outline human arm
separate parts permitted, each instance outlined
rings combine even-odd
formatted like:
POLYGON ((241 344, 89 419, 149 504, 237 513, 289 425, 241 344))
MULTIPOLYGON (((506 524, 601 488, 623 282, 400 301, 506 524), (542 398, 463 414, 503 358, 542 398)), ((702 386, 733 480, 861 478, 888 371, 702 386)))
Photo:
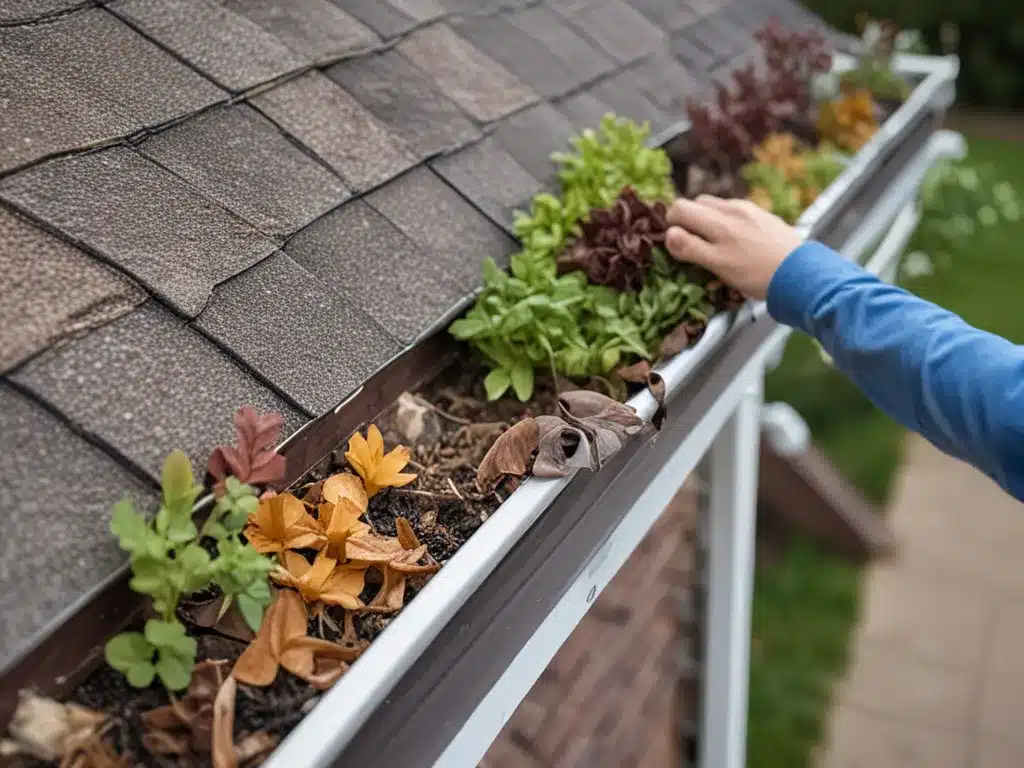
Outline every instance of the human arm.
MULTIPOLYGON (((725 227, 705 234, 696 249, 670 235, 669 250, 682 259, 698 251, 702 264, 751 295, 767 298, 769 312, 775 319, 815 337, 832 356, 837 368, 851 378, 875 404, 897 421, 925 436, 941 449, 978 467, 1016 497, 1024 499, 1024 349, 992 334, 975 329, 954 314, 881 281, 818 242, 792 246, 800 237, 781 222, 787 232, 750 209, 729 219, 725 227), (733 270, 747 274, 734 281, 729 273, 733 270)), ((695 237, 692 226, 684 234, 695 237)))

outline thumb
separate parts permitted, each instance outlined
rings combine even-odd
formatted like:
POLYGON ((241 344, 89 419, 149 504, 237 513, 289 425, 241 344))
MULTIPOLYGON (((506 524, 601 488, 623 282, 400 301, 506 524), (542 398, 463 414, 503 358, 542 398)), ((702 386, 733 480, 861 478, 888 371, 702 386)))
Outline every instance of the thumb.
POLYGON ((666 236, 666 248, 673 257, 678 260, 692 263, 713 271, 712 266, 716 260, 713 247, 704 239, 677 226, 673 226, 668 229, 666 236))

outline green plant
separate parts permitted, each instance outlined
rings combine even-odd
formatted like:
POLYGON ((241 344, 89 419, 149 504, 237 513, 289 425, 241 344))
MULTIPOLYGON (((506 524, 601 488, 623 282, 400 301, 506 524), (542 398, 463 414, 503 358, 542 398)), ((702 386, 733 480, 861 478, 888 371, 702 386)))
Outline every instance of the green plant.
MULTIPOLYGON (((558 275, 557 259, 570 239, 580 236, 580 222, 594 209, 609 207, 627 185, 645 202, 672 199, 671 164, 663 150, 645 147, 650 127, 606 115, 598 131, 587 130, 571 141, 575 151, 552 156, 560 168, 561 198, 547 193, 534 196, 528 213, 518 213, 514 227, 523 249, 512 257, 508 274, 489 259, 483 264, 483 291, 467 314, 449 327, 453 337, 471 343, 492 368, 484 382, 489 399, 498 399, 511 389, 524 402, 533 395, 535 369, 548 369, 570 376, 608 375, 625 356, 649 356, 650 350, 634 314, 651 327, 651 293, 644 294, 644 309, 637 310, 628 299, 620 305, 617 293, 601 286, 591 286, 581 271, 558 275)), ((674 293, 670 287, 656 296, 674 293)))
POLYGON ((216 585, 224 592, 223 612, 236 600, 244 619, 256 630, 260 625, 265 607, 271 601, 267 577, 274 564, 238 538, 257 501, 254 489, 229 476, 224 480, 224 492, 200 532, 193 519, 193 507, 202 487, 195 483, 190 460, 180 451, 173 451, 164 462, 161 478, 162 495, 160 509, 150 521, 126 499, 114 506, 110 526, 121 548, 129 554, 132 571, 131 589, 150 598, 158 618, 148 619, 143 632, 125 632, 111 639, 106 646, 107 663, 125 674, 131 686, 147 687, 155 676, 171 691, 187 688, 195 661, 196 641, 187 635, 175 612, 182 597, 216 585), (213 559, 201 542, 209 538, 216 546, 217 556, 213 559))
POLYGON ((744 166, 741 172, 750 189, 749 198, 763 208, 773 212, 790 223, 794 223, 800 215, 841 172, 843 165, 836 152, 828 146, 812 149, 803 148, 796 143, 790 134, 774 134, 753 150, 757 161, 744 166))
POLYGON ((910 83, 893 70, 893 57, 896 52, 922 52, 923 46, 919 32, 913 31, 900 31, 897 25, 889 21, 869 20, 865 15, 861 19, 861 40, 865 50, 858 60, 856 68, 841 75, 841 82, 849 87, 867 89, 876 100, 901 102, 908 97, 912 89, 910 83))

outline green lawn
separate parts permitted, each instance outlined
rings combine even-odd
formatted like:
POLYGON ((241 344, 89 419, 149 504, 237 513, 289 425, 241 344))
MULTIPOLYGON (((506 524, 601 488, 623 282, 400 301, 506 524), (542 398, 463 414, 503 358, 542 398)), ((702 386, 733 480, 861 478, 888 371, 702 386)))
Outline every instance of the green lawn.
MULTIPOLYGON (((797 540, 777 564, 758 571, 754 604, 748 752, 748 768, 812 768, 814 750, 822 739, 832 686, 845 668, 849 638, 858 614, 860 570, 809 541, 797 540)), ((823 364, 815 348, 803 337, 791 341, 782 366, 768 377, 767 399, 787 401, 799 410, 810 425, 818 442, 840 468, 875 502, 885 502, 900 458, 901 429, 867 402, 843 377, 823 364)), ((979 231, 968 252, 959 255, 950 269, 906 285, 909 289, 958 313, 975 325, 1024 344, 1024 313, 1019 297, 1024 287, 1024 222, 979 231)), ((996 164, 1002 174, 1024 197, 1024 144, 972 139, 970 158, 996 164)))

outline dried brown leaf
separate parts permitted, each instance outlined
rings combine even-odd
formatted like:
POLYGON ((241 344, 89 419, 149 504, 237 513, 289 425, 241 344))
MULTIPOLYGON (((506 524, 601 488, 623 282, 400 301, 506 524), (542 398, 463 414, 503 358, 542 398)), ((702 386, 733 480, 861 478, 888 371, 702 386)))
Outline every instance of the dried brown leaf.
POLYGON ((632 365, 619 368, 617 371, 618 376, 624 381, 631 383, 638 384, 646 383, 647 378, 651 371, 650 363, 646 360, 642 360, 632 365))
POLYGON ((232 603, 225 613, 221 613, 224 599, 222 595, 201 603, 181 606, 180 611, 188 621, 197 626, 214 630, 220 634, 245 642, 251 641, 254 637, 254 633, 245 621, 235 602, 232 603))
POLYGON ((29 692, 20 694, 18 705, 8 725, 8 733, 20 751, 39 759, 55 761, 69 753, 74 744, 87 739, 99 732, 108 717, 104 714, 73 703, 63 703, 29 692))
POLYGON ((257 731, 242 738, 235 746, 236 759, 240 764, 247 765, 259 764, 276 748, 280 738, 265 731, 257 731))
POLYGON ((215 701, 228 673, 227 668, 228 662, 224 660, 206 660, 197 664, 185 695, 180 699, 166 706, 156 708, 140 714, 140 719, 144 728, 143 743, 147 750, 154 754, 204 754, 211 750, 213 736, 215 701))
POLYGON ((329 557, 344 560, 345 543, 350 536, 365 532, 370 527, 358 519, 367 511, 368 499, 361 480, 355 476, 347 473, 339 473, 328 478, 324 483, 322 497, 324 502, 319 505, 318 520, 324 531, 327 539, 324 551, 329 557))
POLYGON ((213 704, 213 718, 211 755, 214 768, 237 768, 238 763, 234 743, 235 702, 237 690, 237 684, 235 678, 229 676, 223 682, 217 694, 213 704))
POLYGON ((234 678, 245 684, 264 688, 274 682, 279 665, 278 652, 282 644, 282 632, 280 625, 287 617, 283 616, 288 610, 285 605, 290 601, 294 602, 296 595, 288 590, 278 590, 266 612, 258 633, 253 640, 237 660, 231 673, 234 678))
POLYGON ((587 390, 574 390, 560 394, 559 404, 564 413, 569 414, 578 419, 594 418, 624 427, 630 435, 640 431, 645 424, 632 407, 600 393, 587 390))
POLYGON ((667 391, 665 382, 659 373, 652 372, 649 376, 647 382, 648 388, 657 403, 657 408, 652 418, 652 423, 656 430, 660 430, 667 415, 666 400, 667 391))
POLYGON ((397 534, 397 538, 402 547, 407 550, 413 550, 418 549, 421 545, 419 540, 411 524, 408 519, 399 516, 395 519, 397 534))
POLYGON ((537 422, 532 418, 526 418, 516 423, 497 438, 481 462, 477 471, 476 482, 481 491, 490 491, 495 487, 502 477, 506 475, 521 476, 527 472, 531 455, 539 446, 539 434, 537 422))
POLYGON ((587 468, 594 471, 598 468, 592 454, 589 438, 582 430, 567 423, 563 419, 553 416, 537 416, 536 420, 539 433, 539 443, 537 455, 533 467, 533 474, 539 477, 565 477, 575 468, 587 468))
POLYGON ((243 406, 236 412, 235 421, 237 446, 222 445, 215 448, 209 460, 208 471, 217 481, 214 493, 222 493, 224 479, 229 475, 233 475, 242 482, 254 485, 275 484, 285 479, 286 460, 273 449, 284 422, 283 417, 276 413, 268 413, 260 416, 251 407, 243 406))

